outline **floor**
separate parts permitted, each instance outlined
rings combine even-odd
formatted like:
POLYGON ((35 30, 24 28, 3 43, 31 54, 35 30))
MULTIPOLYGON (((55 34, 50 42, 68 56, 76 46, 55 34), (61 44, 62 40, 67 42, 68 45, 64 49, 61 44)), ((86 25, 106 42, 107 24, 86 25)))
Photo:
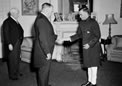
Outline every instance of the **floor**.
MULTIPOLYGON (((50 75, 50 84, 53 86, 79 86, 86 81, 86 72, 83 68, 82 70, 82 64, 77 63, 73 62, 55 62, 53 61, 52 63, 50 75)), ((98 77, 97 82, 98 82, 98 86, 122 86, 122 63, 112 62, 108 61, 104 61, 99 69, 98 73, 98 77)), ((6 62, 0 62, 0 86, 37 86, 36 81, 36 77, 35 72, 31 71, 30 69, 30 65, 28 63, 22 62, 21 63, 21 67, 20 69, 23 74, 23 75, 19 80, 15 81, 9 80, 8 77, 7 67, 6 62)))

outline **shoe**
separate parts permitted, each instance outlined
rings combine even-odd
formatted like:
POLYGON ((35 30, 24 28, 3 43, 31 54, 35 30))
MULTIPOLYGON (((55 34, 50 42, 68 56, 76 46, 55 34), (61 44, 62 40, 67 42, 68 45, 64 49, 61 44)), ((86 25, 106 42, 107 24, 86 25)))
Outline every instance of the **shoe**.
POLYGON ((98 86, 96 85, 90 84, 92 85, 90 86, 98 86))
POLYGON ((85 82, 87 83, 80 85, 83 86, 91 86, 91 82, 85 82))
POLYGON ((18 78, 13 78, 11 77, 8 79, 13 80, 18 80, 18 78))

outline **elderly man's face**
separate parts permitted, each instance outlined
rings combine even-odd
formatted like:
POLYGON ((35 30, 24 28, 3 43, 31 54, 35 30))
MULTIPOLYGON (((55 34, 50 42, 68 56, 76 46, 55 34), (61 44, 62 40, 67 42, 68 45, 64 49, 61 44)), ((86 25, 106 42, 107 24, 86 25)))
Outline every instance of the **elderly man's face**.
POLYGON ((14 14, 15 18, 17 18, 18 20, 19 15, 19 11, 18 11, 14 13, 15 15, 14 14))
POLYGON ((18 19, 19 15, 19 10, 15 9, 12 9, 11 12, 11 16, 12 16, 16 19, 18 19))

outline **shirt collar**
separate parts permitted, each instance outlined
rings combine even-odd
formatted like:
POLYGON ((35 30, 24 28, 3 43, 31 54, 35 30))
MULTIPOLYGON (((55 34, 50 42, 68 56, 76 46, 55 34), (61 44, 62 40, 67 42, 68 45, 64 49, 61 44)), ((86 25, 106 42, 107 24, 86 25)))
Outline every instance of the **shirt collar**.
POLYGON ((10 16, 10 17, 18 23, 18 19, 17 21, 13 16, 10 16))

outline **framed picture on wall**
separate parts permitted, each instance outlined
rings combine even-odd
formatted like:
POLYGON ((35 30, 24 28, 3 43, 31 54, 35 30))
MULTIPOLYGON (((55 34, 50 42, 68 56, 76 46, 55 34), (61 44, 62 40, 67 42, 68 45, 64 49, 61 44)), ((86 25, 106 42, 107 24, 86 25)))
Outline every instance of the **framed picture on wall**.
POLYGON ((90 12, 93 12, 93 0, 69 0, 70 7, 69 5, 70 12, 75 12, 79 10, 79 8, 82 8, 82 6, 87 6, 90 10, 90 12))
POLYGON ((38 3, 40 2, 37 0, 22 0, 22 15, 36 15, 37 12, 39 8, 38 3))

